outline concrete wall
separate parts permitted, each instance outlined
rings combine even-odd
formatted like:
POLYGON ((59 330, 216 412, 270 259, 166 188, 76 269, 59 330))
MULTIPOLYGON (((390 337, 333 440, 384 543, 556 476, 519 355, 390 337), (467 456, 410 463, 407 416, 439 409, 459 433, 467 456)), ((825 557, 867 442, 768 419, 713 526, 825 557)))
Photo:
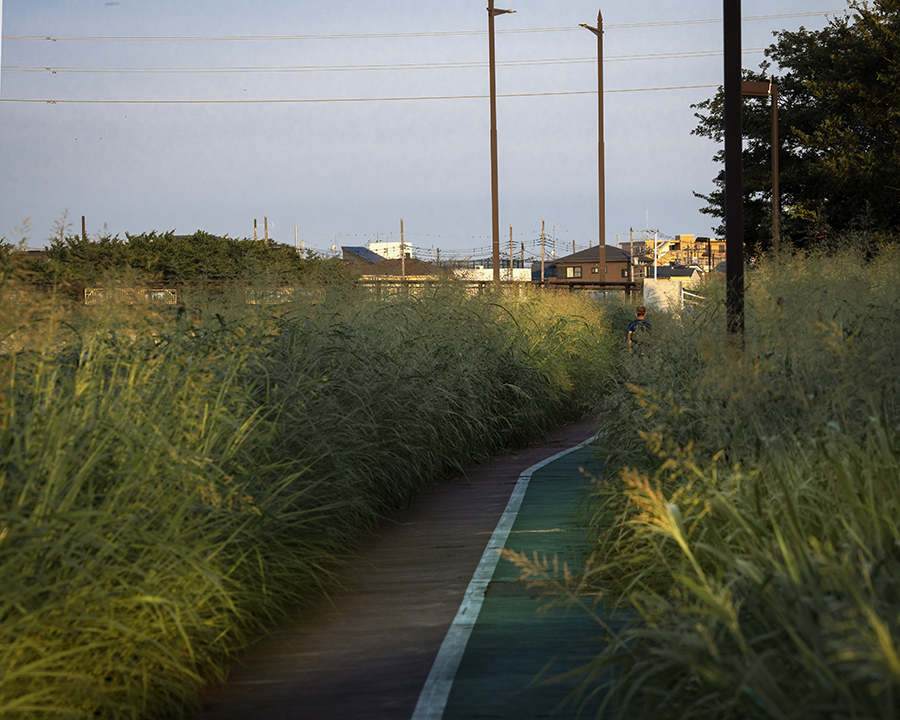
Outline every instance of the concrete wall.
MULTIPOLYGON (((456 277, 466 280, 477 281, 493 281, 493 268, 473 268, 471 269, 456 269, 453 271, 456 277)), ((523 282, 532 280, 532 272, 531 268, 513 268, 513 281, 523 282)), ((509 268, 500 268, 500 281, 510 281, 509 268)))

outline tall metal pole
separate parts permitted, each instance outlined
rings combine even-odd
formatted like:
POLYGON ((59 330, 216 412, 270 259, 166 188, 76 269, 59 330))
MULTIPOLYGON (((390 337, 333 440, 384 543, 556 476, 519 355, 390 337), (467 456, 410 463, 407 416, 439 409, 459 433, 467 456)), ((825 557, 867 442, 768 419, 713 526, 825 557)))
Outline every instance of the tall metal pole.
POLYGON ((500 283, 500 245, 499 212, 498 167, 496 103, 496 87, 494 21, 495 15, 514 12, 513 10, 499 9, 494 9, 494 0, 488 0, 489 67, 490 79, 490 113, 492 200, 492 249, 493 279, 495 283, 500 283))
POLYGON ((773 236, 773 251, 775 256, 779 254, 780 234, 780 200, 779 177, 779 140, 778 117, 778 87, 774 80, 770 82, 771 92, 772 124, 772 198, 773 236))
POLYGON ((489 61, 490 83, 490 126, 492 197, 492 228, 493 250, 492 258, 494 283, 499 283, 500 279, 499 256, 499 204, 498 171, 497 126, 495 63, 494 19, 494 0, 489 0, 488 8, 489 24, 489 61))
POLYGON ((724 117, 725 139, 725 212, 726 244, 726 321, 729 338, 738 349, 744 349, 744 276, 742 138, 741 35, 741 0, 723 0, 724 50, 724 117))
POLYGON ((769 82, 759 81, 742 81, 742 95, 746 97, 769 98, 771 102, 771 163, 772 185, 772 198, 771 202, 773 253, 777 256, 779 251, 780 219, 779 163, 778 98, 778 88, 773 76, 769 82))

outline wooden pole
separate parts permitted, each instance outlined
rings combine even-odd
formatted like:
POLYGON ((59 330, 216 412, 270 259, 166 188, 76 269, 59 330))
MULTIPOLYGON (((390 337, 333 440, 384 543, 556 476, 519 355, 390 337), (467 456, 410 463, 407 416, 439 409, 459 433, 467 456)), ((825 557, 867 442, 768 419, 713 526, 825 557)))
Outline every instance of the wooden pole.
POLYGON ((541 282, 543 283, 545 279, 545 221, 542 217, 541 249, 541 282))
POLYGON ((509 265, 509 280, 512 281, 513 279, 513 264, 514 250, 513 231, 513 227, 510 223, 510 242, 509 265))
POLYGON ((405 280, 405 255, 406 257, 405 245, 404 222, 401 217, 400 224, 401 246, 401 275, 405 280))

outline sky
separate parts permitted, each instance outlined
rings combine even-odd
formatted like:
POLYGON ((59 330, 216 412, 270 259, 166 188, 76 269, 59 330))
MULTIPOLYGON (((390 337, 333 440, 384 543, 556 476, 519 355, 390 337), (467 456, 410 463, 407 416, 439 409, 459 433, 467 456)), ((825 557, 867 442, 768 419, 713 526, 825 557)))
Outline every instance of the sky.
MULTIPOLYGON (((166 231, 252 237, 254 220, 261 238, 266 220, 272 240, 330 254, 333 248, 399 239, 402 218, 405 241, 422 259, 489 256, 492 239, 487 1, 337 0, 0 0, 3 35, 0 64, 0 238, 41 248, 62 226, 79 233, 83 215, 88 236, 166 231)), ((704 203, 691 193, 713 190, 715 143, 690 134, 697 124, 691 105, 712 96, 722 81, 722 1, 694 0, 509 0, 516 12, 495 18, 500 245, 509 248, 510 226, 516 254, 539 255, 542 228, 560 256, 598 243, 598 165, 597 40, 578 23, 596 25, 598 10, 603 13, 606 244, 628 241, 630 231, 658 230, 660 236, 711 235, 716 220, 699 212, 704 203)), ((845 0, 747 0, 742 4, 744 67, 757 69, 776 30, 819 29, 847 8, 845 0)))

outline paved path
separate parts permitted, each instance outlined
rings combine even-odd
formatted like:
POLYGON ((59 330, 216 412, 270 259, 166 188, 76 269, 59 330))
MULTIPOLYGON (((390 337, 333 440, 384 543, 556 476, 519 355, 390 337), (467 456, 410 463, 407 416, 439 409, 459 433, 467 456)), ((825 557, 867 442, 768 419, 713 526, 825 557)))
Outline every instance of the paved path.
MULTIPOLYGON (((571 640, 581 640, 594 629, 583 615, 560 610, 537 614, 538 602, 514 580, 519 576, 511 564, 502 560, 494 571, 478 617, 458 664, 452 689, 436 704, 420 699, 438 655, 521 474, 529 468, 592 437, 597 422, 584 420, 561 429, 546 442, 478 464, 464 477, 445 483, 418 497, 361 550, 359 559, 341 573, 345 587, 333 600, 268 638, 233 670, 228 687, 208 691, 201 720, 410 720, 415 712, 418 718, 546 718, 569 688, 525 689, 544 663, 571 640)), ((577 560, 580 540, 566 531, 566 522, 586 487, 578 466, 591 460, 589 453, 577 451, 534 472, 509 535, 508 547, 577 560)))

